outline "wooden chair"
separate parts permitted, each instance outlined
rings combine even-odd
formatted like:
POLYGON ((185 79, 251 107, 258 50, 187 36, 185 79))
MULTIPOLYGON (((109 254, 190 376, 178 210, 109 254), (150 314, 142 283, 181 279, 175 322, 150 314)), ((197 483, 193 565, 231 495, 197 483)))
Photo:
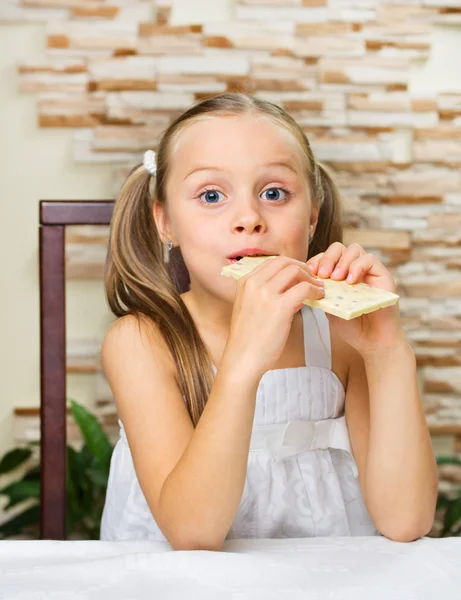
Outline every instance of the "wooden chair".
MULTIPOLYGON (((39 201, 39 217, 40 229, 39 238, 40 300, 40 368, 41 384, 40 425, 41 487, 40 500, 41 514, 40 539, 64 540, 66 536, 66 342, 65 271, 65 228, 69 225, 110 225, 114 201, 39 201)), ((172 250, 168 271, 180 293, 189 289, 189 276, 180 252, 177 248, 172 250)))

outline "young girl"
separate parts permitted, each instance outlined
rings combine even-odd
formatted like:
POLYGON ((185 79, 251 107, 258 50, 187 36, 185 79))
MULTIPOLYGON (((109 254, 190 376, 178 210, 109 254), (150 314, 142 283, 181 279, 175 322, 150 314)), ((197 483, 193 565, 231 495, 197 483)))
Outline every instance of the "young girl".
POLYGON ((151 150, 127 178, 113 211, 106 271, 106 291, 110 307, 118 318, 106 334, 102 349, 103 365, 115 398, 121 433, 113 454, 101 530, 101 540, 165 539, 175 549, 220 549, 226 538, 261 538, 383 535, 398 541, 410 541, 425 535, 431 530, 437 497, 437 469, 417 387, 415 357, 401 327, 398 304, 346 322, 303 304, 303 300, 323 298, 323 278, 363 282, 395 293, 395 283, 384 265, 358 245, 343 246, 338 191, 324 168, 316 161, 303 131, 287 113, 269 102, 241 94, 225 94, 198 103, 172 123, 160 141, 157 158, 151 150), (220 275, 222 267, 245 254, 278 255, 238 281, 220 275), (179 247, 190 277, 190 289, 180 295, 164 264, 171 246, 179 247))

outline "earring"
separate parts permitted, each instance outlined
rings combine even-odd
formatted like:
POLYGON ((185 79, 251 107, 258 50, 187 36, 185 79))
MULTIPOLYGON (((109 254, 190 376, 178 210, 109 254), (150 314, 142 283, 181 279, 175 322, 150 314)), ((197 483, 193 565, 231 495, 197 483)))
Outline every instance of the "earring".
POLYGON ((169 240, 166 243, 165 241, 164 250, 164 261, 165 263, 169 263, 170 261, 170 251, 173 245, 173 242, 169 240))

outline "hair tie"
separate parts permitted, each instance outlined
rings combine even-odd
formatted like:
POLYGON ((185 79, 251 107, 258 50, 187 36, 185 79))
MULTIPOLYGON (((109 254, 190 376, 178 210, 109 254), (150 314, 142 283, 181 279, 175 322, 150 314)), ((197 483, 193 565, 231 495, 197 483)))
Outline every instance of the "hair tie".
POLYGON ((156 174, 156 156, 155 152, 151 150, 147 150, 144 154, 143 160, 143 164, 144 166, 151 176, 155 176, 156 174))

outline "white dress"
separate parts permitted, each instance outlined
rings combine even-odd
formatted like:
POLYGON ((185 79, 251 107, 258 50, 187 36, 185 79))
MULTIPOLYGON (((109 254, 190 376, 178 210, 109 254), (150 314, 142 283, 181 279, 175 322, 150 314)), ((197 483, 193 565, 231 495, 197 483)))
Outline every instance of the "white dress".
MULTIPOLYGON (((353 457, 344 413, 345 391, 341 381, 331 369, 331 345, 328 319, 323 311, 304 305, 302 309, 306 366, 266 371, 259 383, 245 485, 239 508, 227 538, 288 538, 323 536, 379 536, 363 501, 356 464, 353 457)), ((137 479, 123 425, 119 419, 120 435, 113 452, 100 534, 100 540, 117 541, 148 539, 166 541, 153 518, 137 479)))

